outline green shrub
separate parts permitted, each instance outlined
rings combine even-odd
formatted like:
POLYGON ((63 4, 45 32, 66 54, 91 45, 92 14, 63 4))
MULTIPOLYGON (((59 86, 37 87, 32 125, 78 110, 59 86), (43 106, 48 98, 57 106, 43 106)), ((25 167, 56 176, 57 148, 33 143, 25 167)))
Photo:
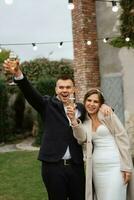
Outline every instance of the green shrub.
POLYGON ((14 112, 15 128, 15 133, 22 133, 23 129, 24 112, 25 108, 25 99, 21 91, 19 91, 14 102, 14 103, 13 107, 15 112, 14 112))
MULTIPOLYGON (((55 91, 55 79, 51 78, 47 79, 41 79, 37 82, 37 86, 36 87, 39 92, 43 95, 46 94, 52 96, 54 95, 55 91)), ((42 117, 38 114, 37 118, 38 124, 38 134, 37 134, 35 143, 36 145, 40 145, 42 137, 43 131, 45 127, 43 125, 41 118, 42 117)))
POLYGON ((6 134, 7 135, 9 130, 8 129, 9 124, 8 117, 7 106, 8 108, 8 100, 7 89, 5 83, 3 79, 0 79, 0 142, 5 142, 6 138, 6 134))

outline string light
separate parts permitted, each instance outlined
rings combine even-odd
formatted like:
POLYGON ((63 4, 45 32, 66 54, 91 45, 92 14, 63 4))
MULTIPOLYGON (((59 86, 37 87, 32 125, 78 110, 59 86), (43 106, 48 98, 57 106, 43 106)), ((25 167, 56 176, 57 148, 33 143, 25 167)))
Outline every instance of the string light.
POLYGON ((13 0, 5 0, 5 3, 8 5, 12 5, 13 4, 13 0))
MULTIPOLYGON (((62 48, 64 43, 71 43, 74 41, 62 41, 60 42, 38 42, 34 43, 36 42, 32 43, 1 43, 0 46, 0 52, 2 51, 2 47, 7 46, 26 46, 31 45, 33 46, 33 50, 36 51, 38 49, 37 45, 47 45, 45 44, 49 45, 48 44, 52 45, 53 44, 57 44, 58 46, 58 48, 62 48)), ((114 38, 119 37, 119 35, 117 36, 111 37, 99 38, 95 40, 96 41, 100 41, 100 40, 104 42, 104 43, 108 43, 108 41, 114 38)), ((84 41, 86 42, 86 44, 90 46, 94 41, 93 39, 93 41, 89 40, 84 41)), ((125 41, 129 42, 131 39, 128 37, 124 38, 125 41)))
POLYGON ((106 2, 104 3, 108 2, 112 3, 112 10, 113 12, 117 12, 119 8, 118 9, 117 3, 120 3, 120 1, 115 0, 117 1, 114 0, 108 0, 110 1, 104 0, 97 0, 95 1, 102 2, 106 2))
MULTIPOLYGON (((61 41, 63 42, 58 43, 60 42, 44 42, 28 43, 12 43, 0 44, 0 45, 5 46, 15 46, 30 45, 32 44, 34 52, 35 51, 37 51, 38 47, 37 48, 37 44, 41 45, 48 44, 55 44, 57 43, 59 48, 62 48, 64 42, 65 43, 72 43, 72 41, 61 41)), ((97 0, 95 1, 104 2, 108 2, 112 3, 112 10, 115 12, 117 12, 118 8, 117 6, 117 2, 120 3, 120 1, 116 0, 117 1, 113 0, 97 0)), ((68 8, 70 9, 74 9, 74 5, 73 0, 68 0, 68 8)), ((103 40, 104 43, 107 43, 110 38, 100 38, 95 41, 99 40, 103 40)), ((8 4, 12 4, 13 2, 13 0, 5 0, 5 3, 8 4)), ((86 44, 90 46, 91 45, 93 41, 89 40, 88 41, 87 39, 86 44)), ((124 40, 129 41, 130 41, 130 38, 127 38, 124 40)), ((0 51, 1 53, 1 49, 0 47, 0 51)))
POLYGON ((130 40, 129 36, 128 38, 127 36, 125 39, 126 42, 129 42, 130 40))
POLYGON ((63 41, 62 41, 58 44, 58 48, 62 48, 63 44, 63 41))
POLYGON ((74 8, 73 0, 68 0, 68 9, 73 10, 74 8))
POLYGON ((36 50, 38 49, 35 43, 32 43, 33 49, 34 51, 38 51, 36 50))
POLYGON ((90 46, 92 43, 89 39, 87 42, 87 46, 88 44, 90 46))
MULTIPOLYGON (((29 46, 34 45, 36 45, 34 44, 39 45, 46 45, 51 44, 49 45, 54 44, 59 44, 59 42, 55 41, 49 41, 47 42, 37 42, 29 43, 31 42, 17 43, 0 43, 1 46, 21 46, 25 45, 23 46, 28 45, 26 46, 31 45, 29 46)), ((72 41, 61 41, 60 44, 67 43, 72 43, 72 41)))
POLYGON ((108 37, 106 38, 104 38, 103 41, 105 43, 107 43, 109 39, 108 37))
POLYGON ((117 2, 116 1, 112 1, 112 10, 113 12, 117 12, 118 10, 117 2))

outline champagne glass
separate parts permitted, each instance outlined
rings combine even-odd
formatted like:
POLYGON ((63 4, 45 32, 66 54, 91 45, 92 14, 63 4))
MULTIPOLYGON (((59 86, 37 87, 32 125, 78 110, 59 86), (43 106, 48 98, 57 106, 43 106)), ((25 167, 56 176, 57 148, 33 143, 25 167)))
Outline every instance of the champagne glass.
POLYGON ((70 94, 69 99, 69 103, 71 106, 75 106, 75 99, 74 94, 70 94))
MULTIPOLYGON (((14 81, 13 82, 13 78, 12 74, 11 74, 8 72, 5 73, 8 84, 8 85, 13 86, 11 85, 16 85, 14 81)), ((9 55, 9 59, 12 61, 15 61, 17 58, 17 56, 12 50, 9 55)))
POLYGON ((74 94, 73 93, 69 95, 69 99, 68 106, 71 106, 74 110, 74 116, 72 115, 70 115, 68 119, 69 119, 70 126, 72 124, 71 119, 72 121, 72 117, 77 117, 76 108, 75 110, 76 107, 74 94))

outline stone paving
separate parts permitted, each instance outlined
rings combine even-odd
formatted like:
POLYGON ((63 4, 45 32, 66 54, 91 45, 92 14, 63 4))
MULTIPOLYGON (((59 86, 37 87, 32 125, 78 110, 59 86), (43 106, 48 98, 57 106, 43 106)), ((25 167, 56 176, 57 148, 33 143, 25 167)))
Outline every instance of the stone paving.
POLYGON ((0 146, 0 153, 8 152, 17 151, 24 151, 22 150, 31 151, 35 151, 39 150, 39 147, 36 147, 32 146, 33 142, 34 142, 34 138, 32 137, 30 137, 24 140, 20 143, 16 144, 8 144, 4 145, 4 144, 0 146))

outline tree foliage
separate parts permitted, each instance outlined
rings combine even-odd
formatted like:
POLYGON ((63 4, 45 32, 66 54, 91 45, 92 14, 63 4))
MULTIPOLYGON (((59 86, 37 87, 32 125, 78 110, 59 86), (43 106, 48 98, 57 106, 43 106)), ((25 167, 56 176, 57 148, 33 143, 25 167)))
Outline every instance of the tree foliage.
POLYGON ((134 1, 132 0, 121 0, 120 3, 122 10, 122 12, 120 18, 121 25, 120 26, 120 30, 121 36, 116 38, 111 41, 111 44, 116 47, 119 47, 120 48, 125 46, 129 48, 131 47, 134 48, 134 1), (130 38, 130 41, 126 41, 125 38, 128 38, 126 37, 130 38))
POLYGON ((0 54, 0 64, 2 68, 2 65, 5 59, 7 59, 9 56, 10 50, 2 49, 1 53, 0 54))
POLYGON ((73 76, 72 62, 66 60, 56 61, 49 61, 48 59, 44 58, 39 58, 32 61, 28 62, 26 62, 22 63, 21 67, 22 67, 23 72, 27 75, 28 79, 35 84, 40 79, 44 79, 55 78, 61 74, 68 74, 72 76, 73 76))
POLYGON ((0 142, 5 142, 6 138, 7 135, 9 130, 8 127, 9 123, 8 118, 8 108, 7 110, 8 104, 8 98, 7 89, 5 84, 3 80, 4 79, 0 79, 0 142))
POLYGON ((3 78, 5 77, 5 72, 4 74, 3 66, 4 60, 8 58, 9 56, 10 51, 8 50, 2 49, 2 51, 0 53, 0 77, 3 78))

